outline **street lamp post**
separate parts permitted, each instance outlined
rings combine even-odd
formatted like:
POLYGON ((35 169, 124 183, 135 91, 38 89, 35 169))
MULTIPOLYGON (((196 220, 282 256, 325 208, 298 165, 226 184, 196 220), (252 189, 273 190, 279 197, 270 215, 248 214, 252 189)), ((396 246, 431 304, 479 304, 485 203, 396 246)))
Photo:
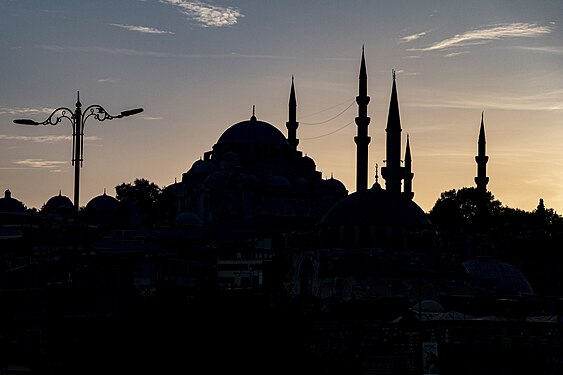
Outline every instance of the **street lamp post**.
POLYGON ((75 168, 74 175, 74 205, 76 220, 78 219, 79 199, 79 189, 80 171, 83 161, 83 146, 84 126, 87 119, 93 117, 99 121, 111 120, 130 116, 142 112, 144 108, 139 108, 123 111, 118 115, 110 115, 104 108, 97 104, 91 105, 83 111, 78 91, 77 96, 77 100, 74 111, 66 107, 60 107, 54 110, 48 118, 42 122, 38 122, 30 119, 17 119, 13 120, 14 123, 24 125, 56 125, 64 118, 68 119, 72 124, 73 136, 73 153, 72 164, 75 168))

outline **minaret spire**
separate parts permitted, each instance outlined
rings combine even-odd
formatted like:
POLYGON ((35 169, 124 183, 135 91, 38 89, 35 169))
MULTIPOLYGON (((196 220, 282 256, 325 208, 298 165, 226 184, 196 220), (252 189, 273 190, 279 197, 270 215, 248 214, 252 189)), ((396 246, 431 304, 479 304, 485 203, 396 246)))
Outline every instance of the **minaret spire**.
POLYGON ((294 82, 294 78, 292 74, 292 79, 290 92, 289 103, 289 112, 288 121, 286 122, 286 126, 288 130, 288 142, 295 150, 299 142, 296 132, 299 124, 296 119, 296 111, 297 105, 295 93, 294 82))
POLYGON ((359 77, 359 92, 356 101, 358 105, 358 115, 355 119, 357 127, 357 136, 353 137, 357 147, 357 156, 356 187, 356 191, 362 191, 367 190, 368 180, 368 146, 371 140, 371 139, 368 135, 368 127, 370 123, 370 117, 366 114, 368 113, 367 109, 370 99, 370 98, 367 94, 367 73, 365 61, 364 46, 362 46, 362 53, 359 77))
POLYGON ((382 167, 381 174, 385 180, 386 190, 398 194, 401 192, 401 181, 404 177, 404 169, 401 165, 400 151, 401 149, 401 132, 402 132, 400 119, 396 81, 396 75, 395 70, 392 70, 393 81, 388 116, 386 131, 386 166, 382 167))
POLYGON ((404 178, 404 190, 403 195, 410 199, 414 198, 414 193, 412 189, 412 182, 414 175, 412 171, 412 161, 410 147, 409 135, 407 133, 407 138, 405 155, 404 178))
POLYGON ((482 111, 482 115, 478 143, 478 154, 475 158, 477 165, 477 177, 475 177, 475 182, 479 191, 487 191, 487 185, 489 181, 489 177, 486 176, 486 165, 489 158, 486 154, 486 144, 484 124, 484 114, 482 111))

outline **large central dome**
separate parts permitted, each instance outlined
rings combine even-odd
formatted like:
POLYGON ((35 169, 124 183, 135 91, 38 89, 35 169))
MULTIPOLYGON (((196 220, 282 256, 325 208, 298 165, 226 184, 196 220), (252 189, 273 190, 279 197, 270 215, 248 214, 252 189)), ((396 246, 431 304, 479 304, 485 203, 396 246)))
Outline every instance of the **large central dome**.
POLYGON ((219 139, 216 145, 239 144, 263 144, 272 145, 287 146, 288 144, 287 140, 281 131, 269 123, 257 120, 255 116, 252 116, 250 120, 239 122, 233 125, 224 132, 219 139))

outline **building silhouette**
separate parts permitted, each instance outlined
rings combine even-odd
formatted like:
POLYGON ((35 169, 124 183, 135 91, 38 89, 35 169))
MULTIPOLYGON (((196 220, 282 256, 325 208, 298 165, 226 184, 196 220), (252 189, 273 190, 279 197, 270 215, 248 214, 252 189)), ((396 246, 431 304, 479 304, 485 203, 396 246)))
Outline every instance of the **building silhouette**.
MULTIPOLYGON (((469 249, 471 241, 487 237, 482 233, 443 233, 414 200, 412 147, 408 133, 403 151, 397 77, 393 70, 386 130, 385 158, 381 173, 385 185, 380 184, 378 162, 374 182, 368 183, 370 128, 367 64, 363 47, 359 67, 356 126, 356 191, 350 193, 335 177, 323 178, 313 159, 299 148, 296 86, 292 76, 288 104, 287 136, 272 124, 257 118, 254 107, 250 118, 227 127, 213 146, 183 174, 181 180, 163 189, 158 215, 147 221, 140 207, 104 193, 90 200, 76 218, 71 201, 60 193, 50 198, 39 212, 28 209, 7 190, 0 203, 0 299, 4 307, 0 313, 0 368, 6 374, 21 369, 34 373, 134 373, 187 372, 203 368, 213 371, 349 374, 418 374, 432 371, 442 374, 535 373, 558 374, 563 367, 561 282, 557 232, 546 234, 548 211, 541 200, 536 214, 544 225, 534 237, 512 232, 506 246, 515 251, 508 260, 453 251, 455 237, 469 249), (527 276, 540 274, 547 265, 551 279, 538 287, 527 276), (509 260, 529 260, 529 269, 521 270, 509 260), (531 253, 535 245, 543 249, 531 253)), ((476 190, 487 193, 485 133, 482 114, 478 143, 476 190)))

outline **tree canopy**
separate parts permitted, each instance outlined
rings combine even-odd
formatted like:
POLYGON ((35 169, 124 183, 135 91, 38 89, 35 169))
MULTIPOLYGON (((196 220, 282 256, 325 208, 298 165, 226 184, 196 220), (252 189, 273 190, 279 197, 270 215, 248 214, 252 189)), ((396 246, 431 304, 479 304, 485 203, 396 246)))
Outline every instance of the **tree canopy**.
POLYGON ((539 229, 548 231, 559 230, 563 227, 563 218, 552 209, 546 208, 541 198, 536 210, 530 212, 505 206, 488 191, 481 191, 471 186, 457 190, 455 189, 443 192, 429 213, 430 220, 442 229, 451 230, 488 232, 489 231, 502 231, 517 232, 525 230, 539 229))
POLYGON ((146 222, 154 223, 157 219, 159 215, 162 195, 162 190, 158 185, 143 178, 136 178, 133 183, 122 183, 115 187, 116 193, 116 199, 124 204, 134 208, 140 216, 142 221, 146 222))

